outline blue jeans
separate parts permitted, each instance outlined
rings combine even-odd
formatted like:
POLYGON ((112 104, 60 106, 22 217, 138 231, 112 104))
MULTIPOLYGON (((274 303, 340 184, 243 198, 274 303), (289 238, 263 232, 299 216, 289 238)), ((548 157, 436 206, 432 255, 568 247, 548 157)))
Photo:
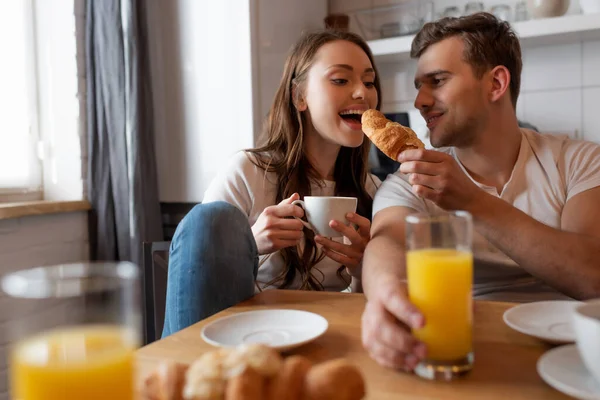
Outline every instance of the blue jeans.
POLYGON ((170 251, 164 327, 162 337, 167 336, 253 296, 258 265, 258 250, 247 217, 238 209, 224 201, 196 205, 179 224, 172 240, 170 251))

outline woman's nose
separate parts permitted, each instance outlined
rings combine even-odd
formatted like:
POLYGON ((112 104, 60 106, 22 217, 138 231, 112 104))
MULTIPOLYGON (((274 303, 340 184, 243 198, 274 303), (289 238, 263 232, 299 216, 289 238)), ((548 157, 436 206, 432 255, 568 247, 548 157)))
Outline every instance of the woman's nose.
POLYGON ((359 84, 355 85, 353 92, 353 98, 356 99, 363 99, 365 98, 366 90, 364 83, 360 82, 359 84))

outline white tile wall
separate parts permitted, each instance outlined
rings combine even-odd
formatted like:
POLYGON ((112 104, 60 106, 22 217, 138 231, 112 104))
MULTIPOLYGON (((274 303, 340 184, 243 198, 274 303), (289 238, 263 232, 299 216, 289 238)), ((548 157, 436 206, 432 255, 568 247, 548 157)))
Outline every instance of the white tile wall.
POLYGON ((600 61, 600 41, 589 41, 583 43, 583 58, 582 62, 583 66, 583 86, 600 86, 600 75, 599 71, 600 61))
POLYGON ((582 56, 581 58, 582 47, 581 43, 552 46, 546 46, 523 49, 523 57, 522 92, 532 91, 571 88, 580 87, 582 83, 582 56))
POLYGON ((600 143, 600 86, 583 88, 583 137, 590 140, 600 143))
POLYGON ((517 118, 520 120, 525 120, 526 112, 525 102, 522 95, 521 94, 517 102, 517 110, 516 108, 517 118))
POLYGON ((581 106, 581 89, 577 88, 578 89, 554 90, 531 92, 526 92, 521 95, 521 100, 524 104, 526 110, 524 119, 533 124, 541 131, 560 133, 568 133, 575 138, 575 132, 581 132, 582 111, 581 106))
POLYGON ((381 81, 383 96, 383 103, 408 102, 414 102, 416 95, 416 90, 414 86, 414 77, 416 70, 416 63, 413 59, 399 64, 395 63, 381 64, 377 66, 381 81))

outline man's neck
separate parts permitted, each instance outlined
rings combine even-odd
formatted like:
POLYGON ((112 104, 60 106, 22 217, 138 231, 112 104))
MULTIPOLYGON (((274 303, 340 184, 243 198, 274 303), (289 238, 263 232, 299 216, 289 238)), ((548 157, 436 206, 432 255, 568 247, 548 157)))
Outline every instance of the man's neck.
POLYGON ((459 160, 475 181, 488 186, 496 187, 499 194, 510 179, 519 154, 522 135, 514 112, 490 121, 485 130, 477 134, 477 141, 470 146, 461 148, 455 148, 456 154, 459 160))

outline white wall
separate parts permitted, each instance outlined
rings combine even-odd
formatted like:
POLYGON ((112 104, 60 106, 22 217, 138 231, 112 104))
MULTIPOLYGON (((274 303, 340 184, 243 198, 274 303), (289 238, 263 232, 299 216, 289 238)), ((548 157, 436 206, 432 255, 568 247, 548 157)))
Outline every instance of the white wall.
MULTIPOLYGON (((523 67, 521 94, 518 102, 517 113, 519 118, 535 125, 541 130, 548 132, 561 132, 600 143, 600 114, 597 110, 600 99, 600 77, 597 73, 600 69, 600 41, 584 41, 571 44, 560 44, 548 46, 523 48, 523 67)), ((382 80, 383 90, 383 110, 387 112, 412 110, 416 93, 413 83, 415 68, 415 60, 400 63, 378 64, 382 80)), ((330 12, 345 12, 350 13, 355 10, 397 2, 393 0, 330 0, 330 12)), ((436 11, 442 11, 445 6, 454 4, 463 7, 465 1, 435 0, 436 11)), ((573 0, 567 14, 579 13, 578 1, 573 0)), ((489 0, 485 2, 488 7, 497 1, 489 0)))
POLYGON ((254 85, 254 90, 258 96, 258 100, 255 104, 256 110, 255 118, 258 123, 255 127, 255 136, 258 140, 262 121, 269 111, 281 78, 285 61, 291 46, 296 42, 302 32, 323 28, 328 5, 326 0, 305 0, 301 1, 295 0, 254 0, 256 13, 253 19, 253 25, 255 37, 254 44, 254 54, 258 78, 254 85))
POLYGON ((161 202, 200 202, 208 184, 231 155, 238 150, 253 146, 263 117, 266 113, 280 77, 285 53, 303 29, 322 26, 327 7, 327 0, 227 0, 217 1, 173 0, 168 2, 153 0, 148 2, 153 29, 151 33, 151 53, 155 108, 155 122, 160 198, 161 202))
POLYGON ((155 125, 160 196, 161 201, 200 201, 207 182, 215 173, 224 159, 240 147, 252 146, 253 137, 252 80, 251 71, 249 2, 236 0, 218 1, 175 0, 167 2, 156 0, 148 2, 154 29, 152 33, 151 64, 156 105, 155 125))

